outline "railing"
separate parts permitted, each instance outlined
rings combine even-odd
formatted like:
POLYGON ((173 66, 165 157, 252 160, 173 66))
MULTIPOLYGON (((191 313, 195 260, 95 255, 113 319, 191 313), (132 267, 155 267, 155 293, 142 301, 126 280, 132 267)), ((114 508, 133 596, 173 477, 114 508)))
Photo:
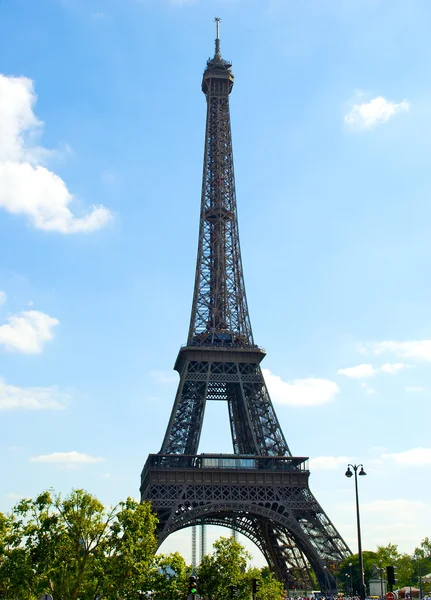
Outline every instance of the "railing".
POLYGON ((276 456, 234 455, 214 455, 210 454, 192 455, 158 454, 151 454, 148 458, 145 468, 194 469, 201 469, 260 470, 289 471, 293 470, 308 471, 308 458, 304 457, 276 456))
POLYGON ((265 349, 255 344, 240 342, 218 341, 215 342, 207 340, 203 341, 197 341, 193 340, 192 342, 182 345, 181 344, 181 348, 197 347, 216 348, 241 349, 246 349, 257 350, 265 352, 265 349))

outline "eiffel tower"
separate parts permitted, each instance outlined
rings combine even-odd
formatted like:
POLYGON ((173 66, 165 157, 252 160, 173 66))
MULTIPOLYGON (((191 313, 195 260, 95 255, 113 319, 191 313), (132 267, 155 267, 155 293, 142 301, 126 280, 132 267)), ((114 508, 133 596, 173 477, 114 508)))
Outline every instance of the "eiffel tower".
POLYGON ((214 57, 209 59, 203 76, 202 89, 207 101, 207 113, 198 250, 193 301, 187 344, 180 349, 174 368, 181 376, 171 415, 160 452, 149 456, 142 471, 140 488, 142 501, 150 501, 159 518, 158 533, 159 546, 174 531, 200 524, 211 524, 232 528, 246 536, 260 549, 274 573, 286 586, 309 590, 313 587, 311 572, 315 574, 322 590, 333 594, 337 588, 333 571, 336 564, 352 553, 309 489, 308 458, 292 456, 278 421, 260 367, 265 351, 254 343, 247 305, 239 241, 229 103, 234 81, 230 62, 223 59, 220 50, 219 19, 215 19, 217 31, 214 57), (227 402, 233 448, 233 454, 197 454, 207 400, 227 402))

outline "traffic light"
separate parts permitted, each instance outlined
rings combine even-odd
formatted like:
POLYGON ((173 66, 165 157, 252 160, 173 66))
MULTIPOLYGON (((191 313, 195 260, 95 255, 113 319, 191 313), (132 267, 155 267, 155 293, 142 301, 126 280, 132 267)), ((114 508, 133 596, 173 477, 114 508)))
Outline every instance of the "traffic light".
POLYGON ((197 580, 196 576, 190 576, 189 579, 189 595, 196 595, 197 593, 197 580))
POLYGON ((229 587, 230 591, 230 595, 231 599, 235 598, 237 595, 238 590, 236 585, 230 585, 229 587))
POLYGON ((392 588, 397 582, 397 573, 394 567, 395 566, 386 566, 386 571, 388 586, 391 592, 392 590, 393 592, 392 588))
POLYGON ((252 581, 252 589, 253 599, 255 599, 256 595, 259 591, 261 583, 261 581, 255 578, 252 581))

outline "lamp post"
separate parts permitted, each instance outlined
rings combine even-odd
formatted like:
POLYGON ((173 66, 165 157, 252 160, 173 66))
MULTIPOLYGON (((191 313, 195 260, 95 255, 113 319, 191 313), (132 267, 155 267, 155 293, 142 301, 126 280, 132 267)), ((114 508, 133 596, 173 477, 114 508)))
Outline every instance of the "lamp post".
POLYGON ((353 594, 353 585, 352 568, 352 563, 350 562, 348 566, 349 566, 350 576, 350 595, 352 598, 353 594))
POLYGON ((420 599, 422 600, 423 596, 422 579, 422 573, 421 564, 418 560, 419 576, 419 581, 420 595, 420 599))
POLYGON ((350 581, 350 577, 349 573, 345 573, 345 588, 346 596, 349 596, 349 592, 351 583, 350 581))
POLYGON ((325 596, 325 598, 328 594, 328 569, 326 565, 324 565, 323 568, 324 569, 325 585, 323 592, 325 596))
POLYGON ((381 595, 381 599, 383 600, 383 572, 382 561, 379 561, 379 569, 380 581, 381 595))
POLYGON ((415 561, 414 564, 416 564, 418 568, 419 586, 419 595, 421 600, 423 597, 422 577, 421 558, 420 554, 415 553, 413 557, 414 561, 415 561))
POLYGON ((359 569, 359 594, 360 600, 365 600, 366 595, 365 591, 364 572, 363 562, 362 547, 360 523, 359 502, 358 491, 357 472, 360 467, 359 476, 363 476, 366 475, 362 464, 356 465, 348 464, 348 467, 345 476, 349 478, 353 476, 352 468, 354 472, 355 482, 356 508, 357 531, 358 543, 359 569))

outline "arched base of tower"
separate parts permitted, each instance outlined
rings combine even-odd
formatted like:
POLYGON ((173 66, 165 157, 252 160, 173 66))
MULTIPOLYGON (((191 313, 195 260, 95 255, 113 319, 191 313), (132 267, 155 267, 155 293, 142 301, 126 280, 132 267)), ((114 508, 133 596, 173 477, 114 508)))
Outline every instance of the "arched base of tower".
POLYGON ((141 499, 151 501, 153 508, 159 517, 159 545, 173 532, 192 525, 204 523, 233 528, 254 542, 261 551, 275 574, 288 588, 293 585, 301 589, 312 589, 313 583, 311 572, 315 573, 322 591, 333 594, 336 590, 336 582, 331 570, 333 566, 351 554, 348 548, 310 491, 308 485, 309 472, 305 467, 305 459, 293 457, 268 457, 233 456, 229 457, 158 455, 150 455, 142 474, 141 499))

